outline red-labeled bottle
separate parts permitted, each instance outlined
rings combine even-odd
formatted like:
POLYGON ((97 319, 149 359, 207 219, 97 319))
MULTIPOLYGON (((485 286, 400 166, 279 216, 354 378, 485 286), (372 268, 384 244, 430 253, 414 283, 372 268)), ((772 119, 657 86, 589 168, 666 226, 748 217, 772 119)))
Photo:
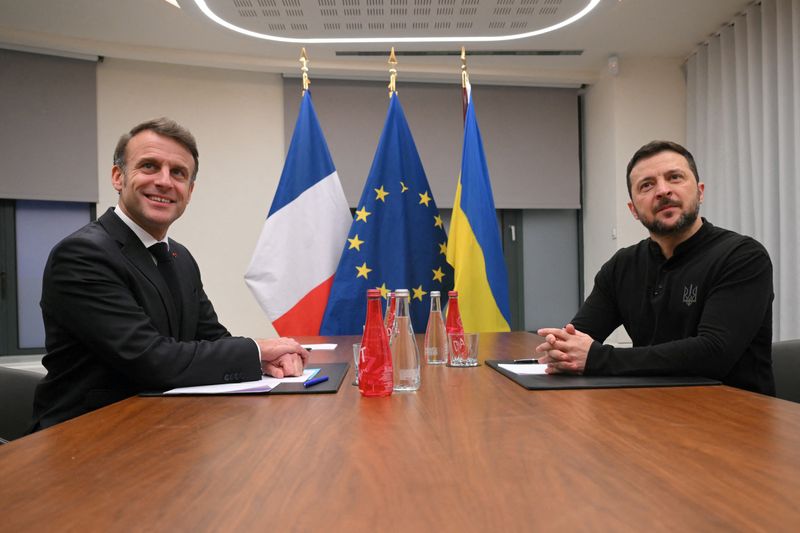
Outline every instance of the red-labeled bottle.
POLYGON ((464 330, 458 304, 458 291, 448 291, 448 299, 446 323, 446 330, 448 338, 448 364, 453 364, 453 359, 462 360, 464 357, 463 351, 465 350, 464 337, 464 330))
POLYGON ((368 289, 367 294, 367 311, 359 358, 358 378, 359 390, 364 397, 378 397, 391 395, 393 388, 393 374, 392 359, 387 335, 382 315, 380 289, 368 289))

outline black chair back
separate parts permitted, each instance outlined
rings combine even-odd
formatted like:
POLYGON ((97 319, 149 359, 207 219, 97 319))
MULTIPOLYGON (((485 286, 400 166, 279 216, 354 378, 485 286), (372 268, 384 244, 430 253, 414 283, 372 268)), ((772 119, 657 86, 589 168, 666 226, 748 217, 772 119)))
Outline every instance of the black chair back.
POLYGON ((0 444, 4 441, 10 441, 25 435, 32 424, 33 402, 35 389, 43 376, 39 373, 0 366, 0 444))
POLYGON ((776 397, 800 403, 800 340, 789 340, 785 341, 773 342, 772 349, 773 371, 776 389, 776 397))

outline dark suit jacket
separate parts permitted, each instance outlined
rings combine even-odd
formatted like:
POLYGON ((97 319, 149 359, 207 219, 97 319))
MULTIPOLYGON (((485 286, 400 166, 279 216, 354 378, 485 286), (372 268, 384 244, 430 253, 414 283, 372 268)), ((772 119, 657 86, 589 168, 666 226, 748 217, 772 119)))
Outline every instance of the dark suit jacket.
POLYGON ((36 391, 34 411, 34 430, 49 426, 147 390, 260 379, 261 371, 257 348, 252 339, 231 336, 219 322, 212 305, 204 293, 197 264, 186 248, 171 239, 170 244, 181 285, 182 320, 179 325, 172 297, 150 253, 138 238, 110 208, 103 216, 66 238, 53 248, 44 271, 41 304, 46 335, 47 354, 42 361, 48 373, 36 391))

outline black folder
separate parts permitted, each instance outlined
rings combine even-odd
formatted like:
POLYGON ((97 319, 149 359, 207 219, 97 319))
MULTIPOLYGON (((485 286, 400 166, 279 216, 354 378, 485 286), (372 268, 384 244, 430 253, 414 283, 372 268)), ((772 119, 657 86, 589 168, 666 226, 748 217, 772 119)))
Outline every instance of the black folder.
POLYGON ((513 364, 513 361, 495 360, 487 360, 486 364, 526 389, 531 390, 591 389, 596 388, 634 388, 657 387, 704 386, 720 385, 721 381, 698 376, 591 376, 560 374, 550 375, 520 375, 497 366, 501 364, 513 364))
MULTIPOLYGON (((349 369, 349 363, 345 362, 341 363, 317 363, 310 365, 310 368, 321 368, 315 377, 328 376, 329 380, 309 387, 304 387, 303 383, 283 383, 267 392, 242 392, 230 393, 230 395, 245 395, 258 394, 265 395, 288 394, 301 394, 334 393, 338 392, 342 382, 349 369)), ((166 396, 163 391, 150 391, 141 393, 140 396, 166 396)), ((168 395, 173 397, 186 396, 193 396, 190 394, 183 394, 179 395, 168 395)), ((212 394, 215 395, 225 395, 223 394, 212 394)))
POLYGON ((271 395, 280 394, 328 393, 337 393, 349 368, 349 364, 345 362, 340 363, 313 363, 308 366, 312 368, 320 368, 320 372, 314 377, 328 376, 329 380, 325 382, 317 384, 307 388, 303 386, 303 383, 284 383, 267 393, 271 395))

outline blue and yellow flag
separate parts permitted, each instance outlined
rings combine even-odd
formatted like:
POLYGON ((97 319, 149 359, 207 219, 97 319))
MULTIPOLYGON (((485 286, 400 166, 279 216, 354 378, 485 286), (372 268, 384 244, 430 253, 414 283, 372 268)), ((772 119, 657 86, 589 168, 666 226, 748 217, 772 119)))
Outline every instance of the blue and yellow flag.
POLYGON ((467 107, 465 123, 461 173, 456 191, 447 248, 447 261, 455 270, 455 289, 459 295, 459 307, 465 331, 472 332, 510 331, 510 317, 507 274, 491 186, 482 141, 475 114, 473 102, 471 97, 467 107))
POLYGON ((390 102, 386 120, 375 155, 336 273, 320 331, 322 335, 361 334, 365 318, 367 288, 378 288, 386 298, 392 290, 407 288, 411 295, 411 316, 415 332, 425 332, 430 306, 429 294, 431 290, 441 290, 444 301, 453 284, 453 271, 446 261, 447 236, 398 97, 395 93, 390 102))

